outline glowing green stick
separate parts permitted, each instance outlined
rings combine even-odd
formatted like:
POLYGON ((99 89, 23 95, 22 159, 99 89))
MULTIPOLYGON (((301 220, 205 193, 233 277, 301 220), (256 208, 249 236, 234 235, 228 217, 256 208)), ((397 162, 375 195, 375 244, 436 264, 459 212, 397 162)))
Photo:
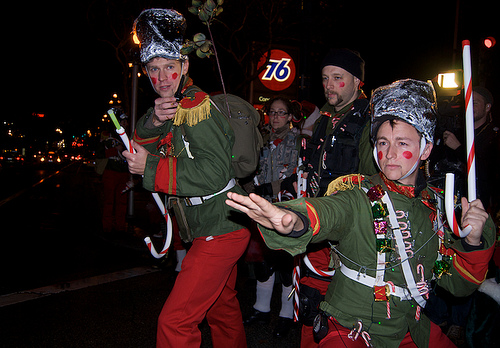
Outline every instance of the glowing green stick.
POLYGON ((112 120, 117 130, 121 128, 122 127, 118 121, 115 114, 114 113, 113 109, 109 109, 108 112, 108 113, 112 120))

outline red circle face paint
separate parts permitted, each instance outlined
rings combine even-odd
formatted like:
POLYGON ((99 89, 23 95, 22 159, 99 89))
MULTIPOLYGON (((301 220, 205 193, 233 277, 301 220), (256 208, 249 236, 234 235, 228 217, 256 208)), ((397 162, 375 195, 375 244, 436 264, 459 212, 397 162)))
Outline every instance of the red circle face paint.
POLYGON ((411 159, 413 156, 412 152, 408 151, 404 151, 402 155, 403 155, 403 157, 407 159, 411 159))
POLYGON ((157 78, 153 77, 151 77, 151 82, 152 80, 153 85, 156 85, 157 81, 157 78))
POLYGON ((345 88, 345 82, 340 82, 339 85, 339 87, 343 88, 344 86, 345 88))
POLYGON ((175 80, 178 78, 178 73, 173 73, 172 75, 172 79, 175 80))
POLYGON ((380 161, 383 157, 383 155, 382 151, 379 151, 378 154, 378 158, 380 161))

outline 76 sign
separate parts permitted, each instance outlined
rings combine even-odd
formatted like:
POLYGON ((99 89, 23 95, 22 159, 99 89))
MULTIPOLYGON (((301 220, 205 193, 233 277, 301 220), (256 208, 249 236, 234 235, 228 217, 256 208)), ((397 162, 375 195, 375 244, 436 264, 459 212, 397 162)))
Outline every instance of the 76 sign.
MULTIPOLYGON (((292 58, 285 52, 281 50, 271 50, 269 62, 266 67, 259 75, 259 77, 264 86, 274 91, 280 91, 289 87, 295 79, 296 71, 295 64, 292 58)), ((266 63, 267 53, 260 58, 258 68, 262 67, 266 63)))
POLYGON ((270 80, 274 79, 280 82, 286 81, 290 76, 291 68, 290 70, 289 64, 291 61, 291 59, 283 58, 281 60, 271 59, 269 60, 269 64, 267 65, 267 69, 261 79, 262 80, 270 80))

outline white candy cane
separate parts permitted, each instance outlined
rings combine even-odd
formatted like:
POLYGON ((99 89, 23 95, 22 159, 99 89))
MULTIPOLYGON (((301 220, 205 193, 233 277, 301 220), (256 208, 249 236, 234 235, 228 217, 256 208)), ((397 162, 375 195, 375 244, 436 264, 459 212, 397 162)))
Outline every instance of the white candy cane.
MULTIPOLYGON (((465 117, 466 135, 467 159, 467 169, 468 201, 471 202, 476 199, 476 181, 475 158, 474 131, 473 98, 471 78, 471 67, 470 44, 468 40, 462 41, 463 53, 463 65, 464 77, 466 113, 465 117)), ((467 226, 462 230, 459 226, 457 219, 454 213, 454 173, 447 173, 445 184, 445 209, 448 222, 454 234, 459 237, 466 237, 472 230, 472 226, 467 226)))
MULTIPOLYGON (((151 241, 150 237, 146 237, 144 240, 153 257, 158 259, 166 255, 168 251, 172 238, 172 224, 171 219, 162 201, 157 193, 153 191, 152 195, 158 207, 165 218, 167 225, 167 232, 163 249, 158 253, 155 248, 151 241)), ((113 109, 109 109, 108 112, 116 128, 116 131, 122 140, 126 147, 129 152, 134 153, 136 152, 132 145, 132 144, 123 127, 119 123, 114 113, 113 109)))

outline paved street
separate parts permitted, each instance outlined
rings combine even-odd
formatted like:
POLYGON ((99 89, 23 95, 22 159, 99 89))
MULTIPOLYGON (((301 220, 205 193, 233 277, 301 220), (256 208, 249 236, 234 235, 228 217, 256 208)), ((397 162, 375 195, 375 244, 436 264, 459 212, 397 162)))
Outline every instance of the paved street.
MULTIPOLYGON (((100 193, 102 189, 100 179, 91 168, 76 162, 68 166, 12 169, 4 168, 0 173, 0 347, 155 347, 156 319, 173 284, 173 254, 161 263, 151 257, 140 236, 158 232, 158 225, 150 223, 151 211, 150 194, 138 189, 135 194, 136 204, 133 233, 122 235, 103 235, 100 225, 100 193)), ((257 324, 246 328, 248 347, 299 347, 299 326, 295 327, 287 339, 275 339, 271 335, 278 316, 278 293, 274 293, 270 326, 257 324)), ((255 297, 255 281, 249 278, 245 263, 240 263, 238 284, 239 296, 243 314, 250 312, 255 297)), ((211 347, 209 328, 202 322, 203 347, 211 347)))

